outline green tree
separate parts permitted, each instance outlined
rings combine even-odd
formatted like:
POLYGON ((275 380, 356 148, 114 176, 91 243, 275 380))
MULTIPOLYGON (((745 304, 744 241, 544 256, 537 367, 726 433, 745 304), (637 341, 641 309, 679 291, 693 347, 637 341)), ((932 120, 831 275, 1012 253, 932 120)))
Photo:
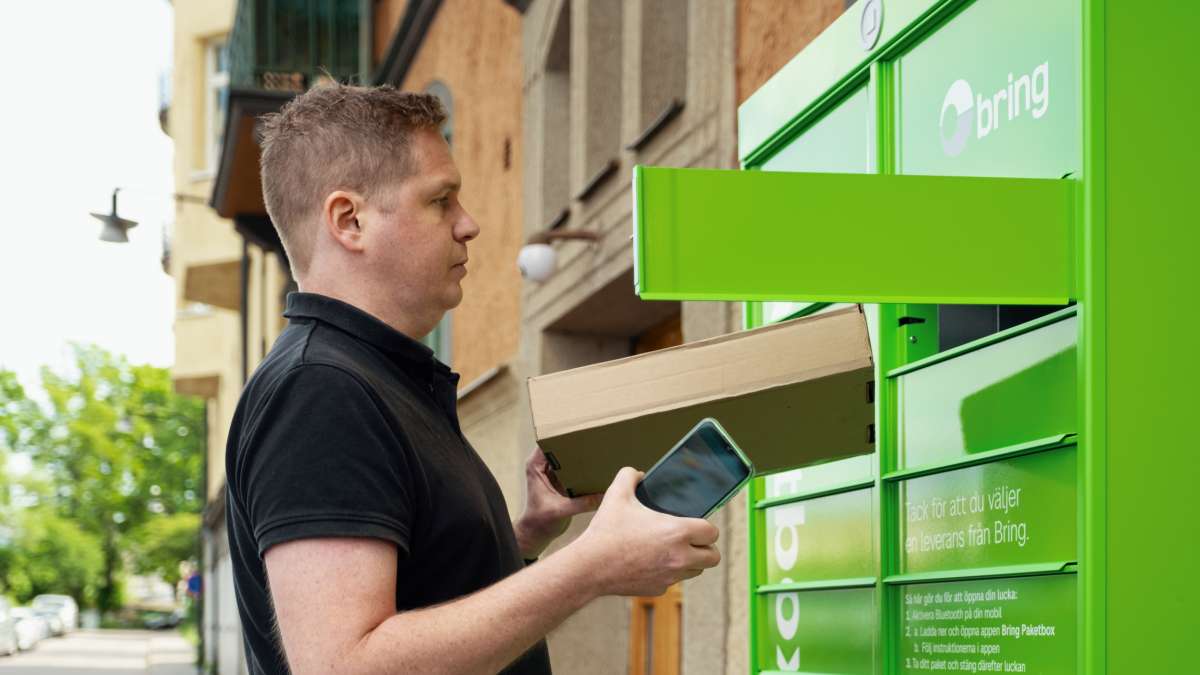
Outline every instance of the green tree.
MULTIPOLYGON (((49 403, 41 404, 29 399, 11 374, 0 371, 0 448, 31 455, 36 469, 46 476, 53 491, 42 500, 56 514, 95 538, 103 564, 96 586, 96 602, 103 611, 120 606, 120 583, 125 567, 123 552, 134 543, 133 533, 152 520, 182 513, 197 514, 202 506, 202 486, 204 413, 201 401, 174 394, 168 370, 145 365, 135 365, 98 347, 75 345, 75 368, 64 374, 42 368, 42 383, 49 403)), ((16 560, 9 561, 10 577, 16 560)))
POLYGON ((150 519, 132 533, 132 545, 129 550, 133 553, 134 570, 140 574, 156 574, 173 586, 181 580, 179 562, 186 560, 198 560, 200 551, 199 537, 200 525, 200 515, 195 513, 177 513, 171 515, 150 519))
POLYGON ((100 542, 95 536, 85 531, 77 524, 62 517, 50 508, 36 507, 21 511, 18 517, 17 535, 8 548, 9 562, 7 585, 10 593, 20 602, 26 602, 36 595, 43 593, 66 593, 89 605, 94 604, 97 598, 97 582, 102 577, 103 565, 100 542))

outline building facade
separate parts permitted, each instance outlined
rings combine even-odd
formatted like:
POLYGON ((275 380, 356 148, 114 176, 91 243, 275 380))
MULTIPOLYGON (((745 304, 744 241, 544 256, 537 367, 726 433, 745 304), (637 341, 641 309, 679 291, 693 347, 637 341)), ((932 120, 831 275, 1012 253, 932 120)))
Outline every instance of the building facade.
MULTIPOLYGON (((737 168, 737 106, 851 5, 843 0, 797 3, 751 0, 718 3, 681 0, 627 0, 620 2, 536 0, 511 3, 522 10, 526 238, 548 231, 594 233, 598 239, 556 243, 559 271, 543 283, 527 283, 522 290, 520 379, 728 333, 743 327, 740 302, 643 302, 634 294, 631 179, 633 165, 721 168, 737 168)), ((742 495, 712 517, 721 529, 722 564, 660 598, 605 598, 594 603, 550 634, 553 665, 562 672, 594 674, 743 673, 748 657, 746 502, 742 495)), ((531 447, 535 441, 530 424, 522 422, 519 447, 531 447)), ((589 519, 578 518, 559 546, 581 533, 589 519)))
POLYGON ((258 116, 275 111, 291 97, 331 75, 344 82, 387 84, 438 94, 451 116, 443 129, 468 187, 464 201, 484 230, 474 244, 464 303, 425 341, 463 375, 463 427, 493 468, 514 512, 522 505, 523 456, 516 448, 517 382, 509 365, 517 349, 520 276, 513 264, 521 237, 520 15, 504 3, 327 0, 317 3, 204 2, 180 0, 175 3, 174 95, 165 124, 176 145, 176 191, 208 199, 209 205, 180 203, 169 243, 169 270, 177 282, 175 387, 206 399, 208 422, 204 531, 203 654, 207 672, 240 673, 245 666, 224 523, 224 462, 226 435, 242 387, 285 324, 282 313, 288 291, 296 289, 285 254, 263 206, 254 129, 258 116))
MULTIPOLYGON (((207 503, 204 516, 202 618, 203 659, 211 672, 238 673, 245 669, 223 518, 224 449, 227 432, 247 369, 261 356, 263 343, 274 338, 278 325, 278 295, 282 274, 278 261, 247 245, 228 222, 203 203, 179 203, 169 242, 169 271, 176 281, 175 360, 172 370, 176 390, 205 398, 207 417, 205 480, 207 503)), ((175 191, 208 200, 219 160, 230 81, 228 41, 235 13, 234 0, 216 3, 182 0, 175 2, 173 97, 167 116, 167 129, 175 144, 175 191)))
MULTIPOLYGON (((347 82, 383 83, 438 94, 451 114, 443 130, 464 179, 463 201, 483 230, 473 246, 463 301, 426 340, 461 376, 459 411, 464 432, 494 472, 515 517, 524 505, 524 461, 534 445, 524 379, 530 376, 679 344, 742 328, 741 306, 733 303, 642 302, 633 295, 629 187, 633 164, 726 168, 737 167, 736 107, 846 9, 844 0, 796 3, 753 0, 719 3, 672 0, 623 0, 619 2, 463 0, 328 0, 316 4, 176 1, 175 94, 167 127, 176 144, 176 190, 209 198, 209 206, 182 204, 172 236, 170 268, 178 287, 176 387, 208 400, 209 425, 204 560, 204 655, 210 672, 239 673, 245 669, 223 521, 225 436, 242 385, 283 327, 285 294, 296 287, 262 201, 255 121, 328 75, 347 82), (556 242, 559 271, 545 283, 522 282, 514 261, 523 243, 539 233, 581 231, 597 234, 596 242, 556 242), (298 32, 296 21, 317 29, 298 32)), ((604 598, 567 621, 549 637, 555 670, 570 673, 742 673, 747 658, 746 505, 738 498, 720 513, 723 566, 658 598, 604 598)), ((587 525, 581 517, 559 544, 569 541, 587 525)))

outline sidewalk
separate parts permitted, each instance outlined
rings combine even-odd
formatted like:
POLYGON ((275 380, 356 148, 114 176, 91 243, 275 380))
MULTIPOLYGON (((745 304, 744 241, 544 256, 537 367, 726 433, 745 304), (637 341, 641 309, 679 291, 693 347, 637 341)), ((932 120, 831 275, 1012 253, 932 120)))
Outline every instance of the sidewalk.
POLYGON ((196 675, 200 672, 195 662, 196 648, 177 633, 172 632, 150 638, 146 656, 146 672, 152 675, 196 675))

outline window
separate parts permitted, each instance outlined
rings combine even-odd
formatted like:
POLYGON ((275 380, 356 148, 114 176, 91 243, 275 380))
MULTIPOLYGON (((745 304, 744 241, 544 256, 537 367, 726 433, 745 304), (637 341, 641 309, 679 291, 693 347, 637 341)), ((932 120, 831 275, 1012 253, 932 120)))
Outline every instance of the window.
POLYGON ((227 109, 229 82, 229 59, 226 39, 223 37, 207 42, 206 49, 205 97, 206 106, 205 129, 205 146, 204 169, 213 170, 219 159, 227 109))
POLYGON ((634 150, 640 149, 659 131, 681 112, 686 94, 688 45, 688 13, 687 0, 643 0, 642 6, 639 74, 640 78, 637 128, 641 130, 628 147, 634 150))
POLYGON ((574 36, 582 42, 582 50, 577 49, 575 54, 582 54, 582 62, 578 69, 584 78, 574 84, 574 95, 580 99, 574 109, 584 111, 579 131, 583 150, 575 155, 579 165, 575 167, 576 184, 575 198, 584 200, 603 182, 616 172, 621 144, 620 134, 622 114, 622 2, 590 2, 576 7, 574 36))
POLYGON ((442 104, 446 113, 446 118, 441 127, 441 132, 448 145, 453 146, 453 134, 454 116, 453 99, 449 89, 443 82, 435 80, 426 87, 426 93, 434 95, 442 104))

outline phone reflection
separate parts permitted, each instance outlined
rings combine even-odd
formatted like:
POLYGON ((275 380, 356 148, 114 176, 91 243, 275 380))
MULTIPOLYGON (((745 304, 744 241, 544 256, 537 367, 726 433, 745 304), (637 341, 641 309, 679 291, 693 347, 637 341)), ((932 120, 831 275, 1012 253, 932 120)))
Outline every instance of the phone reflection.
POLYGON ((706 424, 694 432, 660 464, 653 469, 642 481, 642 489, 650 507, 670 514, 689 517, 702 517, 745 479, 748 470, 718 432, 706 424))

